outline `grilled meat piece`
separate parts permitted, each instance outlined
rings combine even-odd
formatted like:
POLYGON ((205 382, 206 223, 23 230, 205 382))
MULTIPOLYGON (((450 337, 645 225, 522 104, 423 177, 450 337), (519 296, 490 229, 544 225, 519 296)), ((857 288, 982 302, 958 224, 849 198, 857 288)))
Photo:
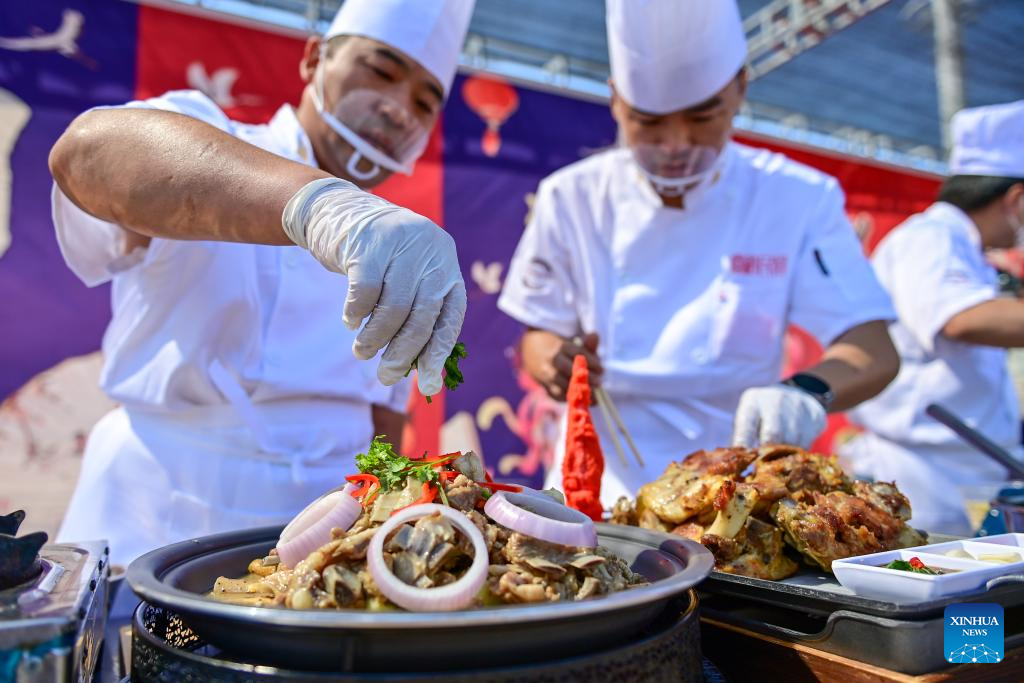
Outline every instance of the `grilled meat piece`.
POLYGON ((748 517, 736 537, 730 538, 714 534, 705 534, 699 541, 714 554, 716 567, 719 571, 768 580, 781 580, 794 574, 798 569, 798 564, 786 556, 782 533, 779 529, 754 517, 748 517))
POLYGON ((666 531, 693 518, 709 524, 714 516, 714 500, 722 484, 727 481, 736 481, 757 455, 755 451, 744 448, 721 448, 710 451, 698 451, 689 455, 681 463, 670 463, 659 479, 642 486, 638 493, 636 510, 639 524, 648 528, 660 528, 666 531), (648 512, 653 513, 663 525, 659 525, 649 518, 648 512))
POLYGON ((768 511, 775 502, 783 498, 815 492, 825 493, 838 490, 852 492, 851 482, 840 467, 835 457, 812 453, 796 447, 784 446, 767 446, 758 450, 759 455, 754 464, 754 473, 746 479, 758 490, 759 502, 754 514, 768 511))
POLYGON ((927 540, 891 512, 862 498, 840 491, 825 493, 813 493, 813 503, 800 502, 790 499, 782 499, 773 510, 773 517, 786 536, 786 540, 814 564, 830 573, 832 560, 924 544, 927 540))
POLYGON ((642 523, 645 519, 645 514, 651 512, 662 522, 669 524, 669 528, 687 521, 695 517, 700 517, 713 512, 713 501, 722 483, 731 479, 722 475, 704 475, 673 462, 669 464, 664 473, 658 479, 643 486, 639 489, 637 500, 637 514, 642 523))
POLYGON ((906 496, 900 492, 894 483, 882 482, 867 482, 858 480, 854 482, 854 493, 861 498, 888 512, 898 519, 906 521, 911 518, 912 512, 910 503, 906 496))
POLYGON ((637 526, 639 522, 635 503, 625 496, 621 496, 612 507, 610 522, 614 524, 637 526))
POLYGON ((681 463, 681 467, 699 474, 734 476, 738 477, 758 456, 757 452, 748 448, 736 447, 720 448, 709 451, 699 450, 687 456, 681 463))

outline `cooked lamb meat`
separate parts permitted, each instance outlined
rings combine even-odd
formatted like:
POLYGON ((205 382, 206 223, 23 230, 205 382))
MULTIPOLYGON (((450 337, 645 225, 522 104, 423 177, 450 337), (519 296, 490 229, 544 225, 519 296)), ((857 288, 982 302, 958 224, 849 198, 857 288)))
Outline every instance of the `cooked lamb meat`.
POLYGON ((481 488, 463 474, 459 474, 454 480, 445 483, 445 491, 448 502, 454 508, 463 512, 475 510, 477 503, 483 500, 483 492, 481 488))
POLYGON ((889 511, 859 497, 840 491, 835 491, 825 494, 815 492, 812 504, 783 499, 772 510, 777 524, 785 531, 786 539, 810 561, 827 571, 831 571, 831 562, 836 559, 924 544, 926 539, 889 511))
POLYGON ((758 490, 759 500, 755 513, 767 512, 775 502, 798 493, 828 492, 839 490, 851 492, 851 482, 840 467, 835 457, 812 453, 795 447, 781 446, 770 446, 759 449, 760 455, 754 465, 754 473, 746 480, 758 490))

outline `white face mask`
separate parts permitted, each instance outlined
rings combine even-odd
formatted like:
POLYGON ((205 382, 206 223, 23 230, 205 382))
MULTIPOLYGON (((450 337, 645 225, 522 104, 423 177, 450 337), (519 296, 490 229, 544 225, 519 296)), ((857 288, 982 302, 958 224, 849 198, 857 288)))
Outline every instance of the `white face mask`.
POLYGON ((720 168, 722 156, 717 149, 707 146, 672 147, 663 145, 645 144, 637 144, 630 147, 635 161, 644 175, 650 182, 658 194, 669 197, 688 195, 708 182, 720 168))
POLYGON ((407 109, 388 96, 370 89, 360 89, 348 92, 328 111, 324 103, 323 74, 326 54, 323 49, 314 79, 313 100, 318 113, 329 126, 354 148, 345 165, 347 173, 354 179, 368 181, 380 174, 381 168, 411 176, 416 161, 425 149, 429 139, 429 133, 407 109), (360 164, 364 159, 370 163, 369 170, 360 170, 360 164))

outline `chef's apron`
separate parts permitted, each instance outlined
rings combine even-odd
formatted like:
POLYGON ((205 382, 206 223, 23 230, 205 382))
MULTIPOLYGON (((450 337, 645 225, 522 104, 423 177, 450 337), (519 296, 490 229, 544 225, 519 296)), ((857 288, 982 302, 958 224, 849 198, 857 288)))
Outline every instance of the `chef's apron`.
POLYGON ((236 383, 233 389, 225 381, 225 372, 210 370, 232 403, 197 407, 194 411, 170 414, 118 408, 103 417, 88 438, 78 485, 57 538, 62 541, 107 539, 113 564, 127 564, 142 554, 168 544, 208 534, 286 523, 303 507, 354 471, 353 456, 366 448, 373 436, 369 405, 335 400, 297 400, 251 403, 236 383))

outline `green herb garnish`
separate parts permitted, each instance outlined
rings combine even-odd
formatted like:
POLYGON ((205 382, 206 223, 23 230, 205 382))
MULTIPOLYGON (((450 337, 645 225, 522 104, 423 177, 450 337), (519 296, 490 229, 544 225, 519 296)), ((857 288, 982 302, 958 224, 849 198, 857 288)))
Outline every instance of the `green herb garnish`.
POLYGON ((885 568, 929 575, 939 575, 941 572, 936 571, 922 564, 918 566, 913 565, 911 562, 903 560, 895 560, 883 566, 885 568))
MULTIPOLYGON (((459 366, 459 361, 467 357, 466 345, 462 342, 457 342, 445 362, 444 367, 445 374, 443 380, 445 387, 453 392, 465 380, 459 366)), ((417 362, 415 359, 406 374, 407 377, 411 371, 417 367, 417 362)), ((426 400, 428 404, 432 403, 432 396, 425 396, 426 400)))
POLYGON ((356 456, 356 464, 360 472, 375 475, 380 482, 382 491, 389 491, 403 488, 409 477, 437 486, 442 493, 442 499, 445 499, 440 480, 440 472, 437 466, 453 461, 457 458, 458 454, 446 458, 426 460, 426 453, 422 461, 413 460, 396 452, 391 444, 378 435, 373 440, 367 453, 361 453, 356 456))

